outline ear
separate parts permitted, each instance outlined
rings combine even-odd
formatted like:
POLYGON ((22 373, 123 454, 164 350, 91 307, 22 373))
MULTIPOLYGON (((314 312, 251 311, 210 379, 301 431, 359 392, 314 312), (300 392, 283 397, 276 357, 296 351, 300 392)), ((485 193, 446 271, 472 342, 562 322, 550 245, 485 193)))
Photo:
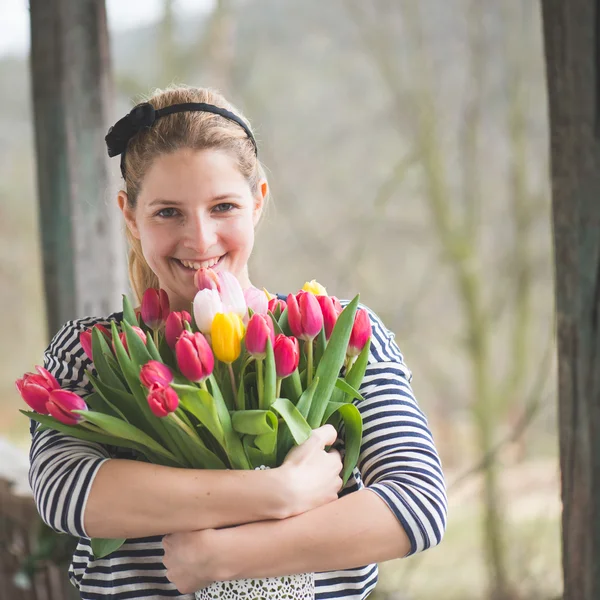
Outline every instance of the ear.
POLYGON ((121 191, 118 194, 118 203, 119 207, 122 212, 127 226, 131 233, 136 239, 140 239, 139 231, 136 223, 135 216, 135 210, 129 207, 127 192, 121 191))
POLYGON ((255 227, 258 223, 262 214, 266 198, 269 190, 267 180, 265 179, 260 179, 258 186, 258 192, 254 198, 255 202, 254 201, 253 221, 255 227))

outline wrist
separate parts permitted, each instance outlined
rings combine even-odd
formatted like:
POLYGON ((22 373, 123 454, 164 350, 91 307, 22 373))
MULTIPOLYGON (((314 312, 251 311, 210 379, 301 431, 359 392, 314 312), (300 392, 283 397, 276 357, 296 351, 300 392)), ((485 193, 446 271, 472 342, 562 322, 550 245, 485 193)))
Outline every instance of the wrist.
POLYGON ((279 520, 288 518, 293 515, 293 498, 292 489, 290 484, 291 478, 291 474, 288 467, 284 465, 276 468, 262 471, 266 484, 263 489, 265 489, 267 498, 265 504, 267 508, 266 520, 279 520))
POLYGON ((243 553, 242 551, 243 547, 239 530, 247 526, 242 525, 218 530, 213 530, 210 542, 211 552, 218 557, 218 564, 214 566, 213 576, 215 581, 227 581, 244 578, 243 553))

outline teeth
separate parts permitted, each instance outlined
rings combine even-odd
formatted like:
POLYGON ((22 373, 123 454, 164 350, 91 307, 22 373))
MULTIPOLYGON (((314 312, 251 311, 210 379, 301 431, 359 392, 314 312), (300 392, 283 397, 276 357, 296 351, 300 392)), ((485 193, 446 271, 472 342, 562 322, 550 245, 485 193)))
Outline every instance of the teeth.
POLYGON ((215 265, 219 261, 221 257, 211 259, 204 261, 198 262, 194 262, 180 259, 180 262, 187 268, 197 270, 201 268, 209 268, 215 265))

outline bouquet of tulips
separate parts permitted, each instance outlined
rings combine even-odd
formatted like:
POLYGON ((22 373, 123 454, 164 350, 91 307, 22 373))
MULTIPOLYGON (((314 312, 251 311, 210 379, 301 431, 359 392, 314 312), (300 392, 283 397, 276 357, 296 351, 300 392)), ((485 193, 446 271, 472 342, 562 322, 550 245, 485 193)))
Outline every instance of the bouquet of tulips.
MULTIPOLYGON (((38 374, 27 373, 15 383, 23 399, 34 411, 20 411, 45 427, 82 439, 135 450, 142 460, 168 466, 205 469, 249 469, 279 466, 293 445, 305 442, 313 429, 330 422, 343 432, 345 448, 342 480, 346 482, 357 462, 361 442, 362 420, 352 399, 362 399, 358 391, 367 366, 371 329, 367 311, 358 308, 358 295, 343 310, 337 298, 328 296, 324 288, 314 281, 306 284, 298 294, 290 294, 285 301, 253 287, 245 292, 231 273, 200 269, 194 277, 198 289, 190 312, 171 312, 165 290, 147 289, 138 312, 124 295, 123 318, 120 323, 113 321, 109 330, 99 324, 80 334, 81 345, 94 366, 86 372, 94 392, 83 398, 71 391, 61 389, 56 379, 42 367, 36 367, 38 374)), ((95 540, 91 542, 96 556, 103 556, 117 549, 125 540, 95 540)))

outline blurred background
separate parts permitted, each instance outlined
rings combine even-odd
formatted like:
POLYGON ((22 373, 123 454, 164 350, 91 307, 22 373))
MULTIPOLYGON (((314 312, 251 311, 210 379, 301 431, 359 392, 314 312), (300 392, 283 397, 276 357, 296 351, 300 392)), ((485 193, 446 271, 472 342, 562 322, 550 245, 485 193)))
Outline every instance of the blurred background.
MULTIPOLYGON (((442 545, 423 554, 382 565, 377 600, 555 599, 561 597, 560 532, 553 282, 545 75, 539 3, 484 0, 328 0, 107 0, 114 87, 111 123, 125 114, 141 95, 176 82, 219 88, 253 123, 274 199, 261 226, 251 264, 252 283, 287 294, 314 277, 340 298, 360 294, 394 332, 413 375, 413 387, 431 425, 446 470, 450 501, 449 527, 442 545)), ((29 64, 29 14, 26 0, 0 0, 0 90, 0 309, 4 317, 4 343, 0 345, 0 437, 27 450, 28 426, 13 381, 41 361, 46 339, 29 64)), ((111 163, 113 183, 102 201, 117 202, 118 159, 111 163)))

